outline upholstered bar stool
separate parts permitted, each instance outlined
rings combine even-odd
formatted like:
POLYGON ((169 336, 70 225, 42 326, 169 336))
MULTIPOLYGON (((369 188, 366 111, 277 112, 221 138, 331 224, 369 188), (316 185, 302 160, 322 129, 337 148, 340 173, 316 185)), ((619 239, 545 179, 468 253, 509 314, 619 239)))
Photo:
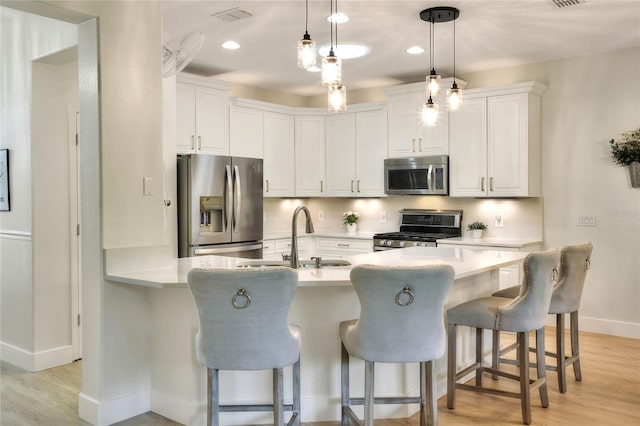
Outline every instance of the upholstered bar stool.
POLYGON ((339 329, 342 346, 341 382, 342 386, 342 426, 348 425, 350 420, 359 425, 359 420, 350 405, 364 405, 364 425, 374 425, 373 404, 401 404, 420 403, 420 425, 437 425, 437 397, 432 362, 445 354, 445 333, 443 317, 443 304, 455 276, 453 268, 447 265, 436 265, 420 267, 382 267, 362 264, 351 271, 351 280, 360 302, 361 310, 359 319, 342 322, 339 329), (396 397, 374 398, 374 366, 375 362, 390 363, 420 363, 420 397, 396 397), (349 356, 354 356, 365 361, 365 398, 351 398, 349 391, 349 356))
MULTIPOLYGON (((556 366, 546 366, 547 370, 557 371, 559 389, 561 393, 567 392, 566 370, 568 366, 573 365, 574 373, 577 382, 582 380, 580 365, 578 329, 578 312, 587 271, 590 266, 590 259, 593 248, 591 243, 565 246, 561 251, 559 274, 559 278, 553 290, 550 306, 549 313, 556 315, 556 353, 550 352, 545 352, 548 357, 556 358, 556 366), (571 357, 565 356, 564 319, 565 314, 570 314, 570 331, 571 357)), ((494 329, 493 336, 493 359, 494 367, 498 368, 498 363, 518 363, 501 357, 514 349, 514 344, 500 350, 500 332, 494 329)), ((515 286, 494 293, 493 296, 513 299, 519 295, 521 290, 521 286, 515 286)))
POLYGON ((455 393, 457 389, 475 391, 521 399, 522 420, 524 424, 531 424, 531 410, 530 393, 539 389, 542 407, 548 407, 548 401, 544 361, 544 325, 546 315, 549 309, 553 287, 553 277, 556 273, 559 260, 559 253, 556 249, 548 251, 531 253, 524 259, 524 271, 523 288, 519 296, 513 300, 497 297, 484 297, 460 304, 447 311, 448 333, 448 380, 447 403, 448 408, 453 409, 455 405, 455 393), (516 332, 520 362, 519 376, 492 368, 483 366, 483 329, 516 332), (459 372, 456 365, 456 332, 459 325, 472 327, 476 329, 475 363, 459 372), (482 387, 483 376, 485 372, 520 381, 520 393, 482 387), (528 348, 529 332, 536 330, 537 364, 537 380, 530 380, 529 373, 528 348), (457 381, 475 371, 475 385, 462 384, 457 381))
POLYGON ((283 410, 292 411, 292 416, 288 424, 300 425, 300 335, 298 327, 289 326, 287 319, 290 306, 297 287, 297 274, 289 268, 269 268, 261 270, 194 269, 188 275, 188 283, 199 314, 200 326, 196 339, 197 360, 208 369, 208 397, 207 426, 218 426, 220 412, 256 411, 274 411, 274 424, 283 426, 284 422, 283 410), (260 370, 273 369, 273 405, 220 405, 218 371, 223 370, 260 370), (293 405, 283 405, 283 368, 293 365, 293 405))

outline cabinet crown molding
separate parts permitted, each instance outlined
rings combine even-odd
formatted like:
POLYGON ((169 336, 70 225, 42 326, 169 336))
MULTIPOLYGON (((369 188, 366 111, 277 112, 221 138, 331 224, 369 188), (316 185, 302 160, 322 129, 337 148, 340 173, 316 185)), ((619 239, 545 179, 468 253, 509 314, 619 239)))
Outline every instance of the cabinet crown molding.
POLYGON ((530 93, 538 95, 542 95, 546 90, 547 86, 541 83, 534 81, 527 81, 519 83, 501 86, 467 89, 464 94, 465 98, 468 99, 479 97, 524 93, 530 93))
POLYGON ((293 107, 262 101, 247 98, 231 97, 229 99, 230 104, 234 106, 250 108, 299 116, 311 115, 314 116, 336 116, 359 112, 382 110, 386 107, 386 102, 376 102, 347 105, 347 111, 338 113, 329 112, 324 108, 302 107, 293 107))
MULTIPOLYGON (((384 88, 383 91, 388 95, 397 95, 410 93, 414 93, 418 91, 425 91, 425 81, 421 81, 419 82, 406 84, 384 88)), ((454 80, 455 79, 451 77, 441 79, 441 87, 445 90, 451 86, 454 80)), ((457 78, 455 78, 456 83, 460 89, 465 89, 469 83, 467 81, 457 78)), ((426 91, 425 94, 426 97, 426 91)))
POLYGON ((176 78, 177 82, 203 86, 228 92, 233 86, 233 84, 226 82, 196 75, 185 73, 179 73, 176 78))

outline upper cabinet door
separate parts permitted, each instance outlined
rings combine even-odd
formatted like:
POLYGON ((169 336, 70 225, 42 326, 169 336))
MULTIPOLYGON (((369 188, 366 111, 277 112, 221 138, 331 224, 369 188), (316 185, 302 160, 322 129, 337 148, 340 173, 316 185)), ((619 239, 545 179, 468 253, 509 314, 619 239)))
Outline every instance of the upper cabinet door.
MULTIPOLYGON (((436 155, 449 155, 449 118, 450 114, 447 109, 446 94, 446 87, 442 87, 439 95, 434 100, 438 105, 438 117, 436 125, 432 126, 422 125, 422 118, 420 117, 419 129, 421 129, 421 133, 418 138, 418 150, 421 156, 436 155)), ((421 112, 425 103, 423 96, 418 96, 418 102, 417 109, 421 112)))
POLYGON ((450 196, 468 197, 487 196, 488 183, 486 177, 487 139, 487 115, 486 98, 466 99, 462 109, 450 114, 451 125, 450 132, 450 162, 449 166, 450 178, 450 196))
POLYGON ((263 158, 264 154, 263 111, 255 109, 236 106, 230 106, 229 124, 230 134, 230 155, 234 156, 254 158, 263 158))
POLYGON ((419 155, 418 148, 419 142, 417 132, 417 125, 418 121, 421 117, 418 115, 416 95, 412 93, 399 95, 389 96, 388 107, 388 158, 409 157, 419 155))
POLYGON ((296 196, 324 196, 326 191, 325 172, 325 116, 299 116, 295 118, 295 154, 296 196))
POLYGON ((195 122, 196 122, 195 109, 195 89, 194 85, 179 83, 176 83, 176 150, 178 154, 185 154, 194 153, 196 148, 196 143, 195 139, 196 135, 195 122))
POLYGON ((228 133, 227 129, 228 115, 227 95, 219 90, 197 86, 196 89, 196 142, 198 152, 208 154, 229 155, 228 133))
POLYGON ((358 196, 364 196, 377 197, 384 196, 384 159, 386 158, 387 146, 387 108, 378 111, 358 112, 356 115, 356 190, 358 196))
POLYGON ((264 184, 263 188, 265 197, 295 197, 294 147, 295 143, 294 134, 294 116, 271 112, 264 112, 264 184))
POLYGON ((350 113, 346 114, 334 115, 326 117, 326 196, 356 196, 356 121, 355 114, 350 113))

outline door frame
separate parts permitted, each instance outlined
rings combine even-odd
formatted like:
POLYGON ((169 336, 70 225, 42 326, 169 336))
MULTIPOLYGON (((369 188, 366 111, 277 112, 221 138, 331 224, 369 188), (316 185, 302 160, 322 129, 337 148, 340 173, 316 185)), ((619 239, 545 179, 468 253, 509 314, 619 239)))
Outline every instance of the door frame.
POLYGON ((68 130, 69 174, 69 216, 70 242, 69 265, 71 293, 71 337, 73 360, 82 359, 82 297, 80 223, 80 165, 79 142, 79 125, 80 113, 78 105, 68 105, 68 130))

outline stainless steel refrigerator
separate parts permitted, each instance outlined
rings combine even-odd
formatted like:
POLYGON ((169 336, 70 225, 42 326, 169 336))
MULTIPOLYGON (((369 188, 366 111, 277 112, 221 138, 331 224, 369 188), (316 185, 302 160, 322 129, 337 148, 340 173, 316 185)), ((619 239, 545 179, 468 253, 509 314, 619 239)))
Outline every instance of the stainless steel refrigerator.
POLYGON ((263 160, 259 159, 196 154, 178 156, 177 164, 178 186, 178 257, 187 257, 203 255, 217 255, 250 258, 262 258, 263 220, 263 160))

